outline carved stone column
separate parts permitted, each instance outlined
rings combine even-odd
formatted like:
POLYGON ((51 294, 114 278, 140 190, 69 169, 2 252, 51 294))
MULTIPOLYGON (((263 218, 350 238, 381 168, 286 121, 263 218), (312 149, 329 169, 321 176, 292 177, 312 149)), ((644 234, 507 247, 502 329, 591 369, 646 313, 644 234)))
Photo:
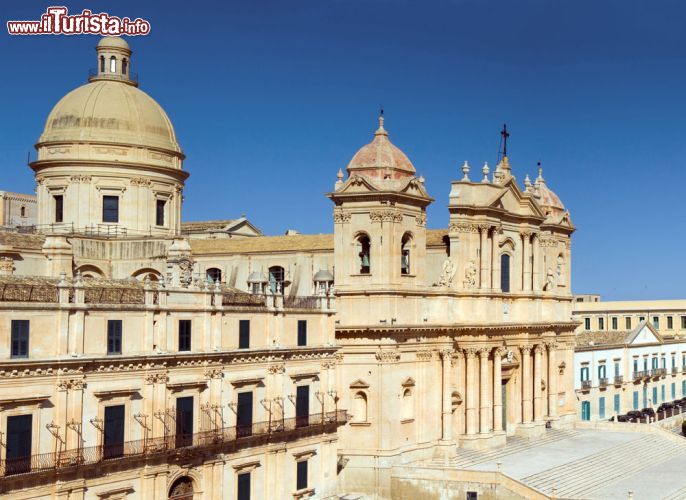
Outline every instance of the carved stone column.
POLYGON ((542 270, 540 258, 540 239, 538 233, 534 233, 532 238, 533 250, 533 291, 539 291, 542 289, 541 282, 541 272, 542 270))
POLYGON ((530 232, 525 231, 520 233, 523 241, 523 254, 522 277, 522 291, 531 291, 531 261, 530 257, 531 253, 531 249, 530 232))
POLYGON ((476 402, 475 371, 475 358, 477 350, 474 348, 468 348, 464 350, 466 361, 466 419, 467 423, 466 425, 467 435, 475 435, 477 430, 476 419, 476 402))
POLYGON ((542 368, 541 370, 542 355, 544 348, 541 344, 535 346, 534 351, 534 421, 539 423, 542 419, 542 392, 541 388, 542 384, 542 368))
POLYGON ((498 347, 494 352, 493 386, 493 430, 496 432, 503 430, 502 399, 502 356, 506 353, 506 349, 503 347, 498 347))
POLYGON ((532 386, 531 363, 530 355, 532 347, 530 346, 523 346, 519 349, 521 350, 522 366, 522 424, 532 423, 532 386))
POLYGON ((548 381, 547 385, 548 389, 548 416, 554 419, 557 418, 557 402, 558 398, 557 379, 557 364, 556 357, 557 343, 553 341, 548 341, 546 345, 548 349, 548 381))
POLYGON ((453 351, 452 349, 445 349, 440 352, 442 359, 442 372, 443 376, 442 385, 442 441, 452 440, 452 423, 451 400, 451 393, 450 386, 452 377, 451 374, 451 369, 452 363, 451 359, 453 351))
POLYGON ((499 227, 492 227, 491 246, 491 288, 498 290, 500 289, 500 262, 498 249, 499 247, 498 241, 499 227))
POLYGON ((480 362, 480 377, 479 381, 480 387, 480 433, 485 434, 490 432, 490 419, 492 412, 492 407, 490 391, 489 370, 489 361, 488 359, 491 348, 483 348, 479 350, 480 362))
POLYGON ((480 239, 480 289, 489 289, 489 277, 488 266, 489 258, 487 254, 488 225, 479 225, 480 239))

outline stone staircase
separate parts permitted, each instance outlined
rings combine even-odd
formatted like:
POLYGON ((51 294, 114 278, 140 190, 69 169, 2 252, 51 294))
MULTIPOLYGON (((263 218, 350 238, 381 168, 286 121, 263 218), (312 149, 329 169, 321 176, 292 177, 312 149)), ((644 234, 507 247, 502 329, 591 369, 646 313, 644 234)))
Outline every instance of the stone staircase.
POLYGON ((467 468, 478 464, 497 460, 505 456, 521 452, 531 448, 538 447, 553 442, 560 441, 579 434, 577 430, 562 430, 548 429, 544 436, 532 439, 514 436, 507 439, 507 445, 503 447, 485 450, 474 450, 458 449, 457 455, 453 457, 447 462, 441 459, 434 459, 429 462, 433 466, 443 466, 459 468, 467 468))
POLYGON ((658 435, 646 435, 640 438, 607 450, 584 457, 575 461, 563 464, 520 479, 523 483, 548 495, 552 495, 554 489, 555 497, 562 499, 574 499, 593 498, 592 492, 648 467, 659 464, 684 453, 684 445, 664 438, 658 435))

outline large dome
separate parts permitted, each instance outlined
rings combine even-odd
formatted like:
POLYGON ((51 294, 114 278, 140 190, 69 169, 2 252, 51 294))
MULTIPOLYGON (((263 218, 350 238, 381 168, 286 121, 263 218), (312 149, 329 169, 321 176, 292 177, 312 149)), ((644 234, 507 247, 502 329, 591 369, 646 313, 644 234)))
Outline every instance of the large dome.
POLYGON ((113 143, 161 149, 177 153, 181 153, 171 121, 158 103, 144 92, 132 85, 117 80, 97 80, 77 88, 69 93, 56 104, 49 115, 43 132, 39 140, 39 146, 47 143, 84 142, 113 143))
POLYGON ((368 144, 362 147, 354 156, 347 166, 347 170, 348 174, 359 173, 367 175, 374 178, 385 179, 397 179, 411 177, 416 173, 415 168, 407 156, 398 148, 390 142, 387 131, 383 127, 383 117, 379 118, 379 127, 375 133, 374 139, 368 144))

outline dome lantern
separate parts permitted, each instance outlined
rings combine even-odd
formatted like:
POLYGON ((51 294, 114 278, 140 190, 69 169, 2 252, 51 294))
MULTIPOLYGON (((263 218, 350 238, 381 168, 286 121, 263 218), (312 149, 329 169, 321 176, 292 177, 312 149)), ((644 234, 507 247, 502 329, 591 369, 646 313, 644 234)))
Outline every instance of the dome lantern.
POLYGON ((103 37, 96 47, 97 59, 95 69, 91 69, 89 73, 89 81, 110 80, 116 80, 134 86, 138 86, 137 75, 131 72, 131 56, 132 52, 127 42, 123 39, 119 37, 103 37))

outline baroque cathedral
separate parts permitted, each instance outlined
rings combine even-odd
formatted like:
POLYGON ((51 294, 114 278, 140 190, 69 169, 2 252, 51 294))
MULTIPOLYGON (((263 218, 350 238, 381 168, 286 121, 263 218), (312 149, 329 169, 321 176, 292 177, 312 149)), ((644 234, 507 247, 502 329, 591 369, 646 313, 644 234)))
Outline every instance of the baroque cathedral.
POLYGON ((475 173, 466 162, 449 192, 447 229, 427 229, 426 208, 434 201, 409 158, 391 142, 382 116, 370 142, 355 153, 345 169, 332 166, 332 234, 263 236, 244 219, 225 232, 230 221, 182 223, 183 189, 189 174, 171 121, 159 104, 139 88, 126 41, 107 36, 96 45, 96 67, 85 84, 65 95, 51 111, 36 145, 37 224, 31 228, 5 227, 0 233, 0 493, 18 498, 92 499, 333 498, 344 492, 358 492, 372 498, 392 498, 392 468, 429 459, 450 458, 458 448, 484 449, 503 445, 512 436, 540 436, 549 428, 572 427, 575 417, 573 366, 575 322, 572 318, 570 214, 541 176, 518 185, 506 154, 492 172, 487 165, 475 173))

